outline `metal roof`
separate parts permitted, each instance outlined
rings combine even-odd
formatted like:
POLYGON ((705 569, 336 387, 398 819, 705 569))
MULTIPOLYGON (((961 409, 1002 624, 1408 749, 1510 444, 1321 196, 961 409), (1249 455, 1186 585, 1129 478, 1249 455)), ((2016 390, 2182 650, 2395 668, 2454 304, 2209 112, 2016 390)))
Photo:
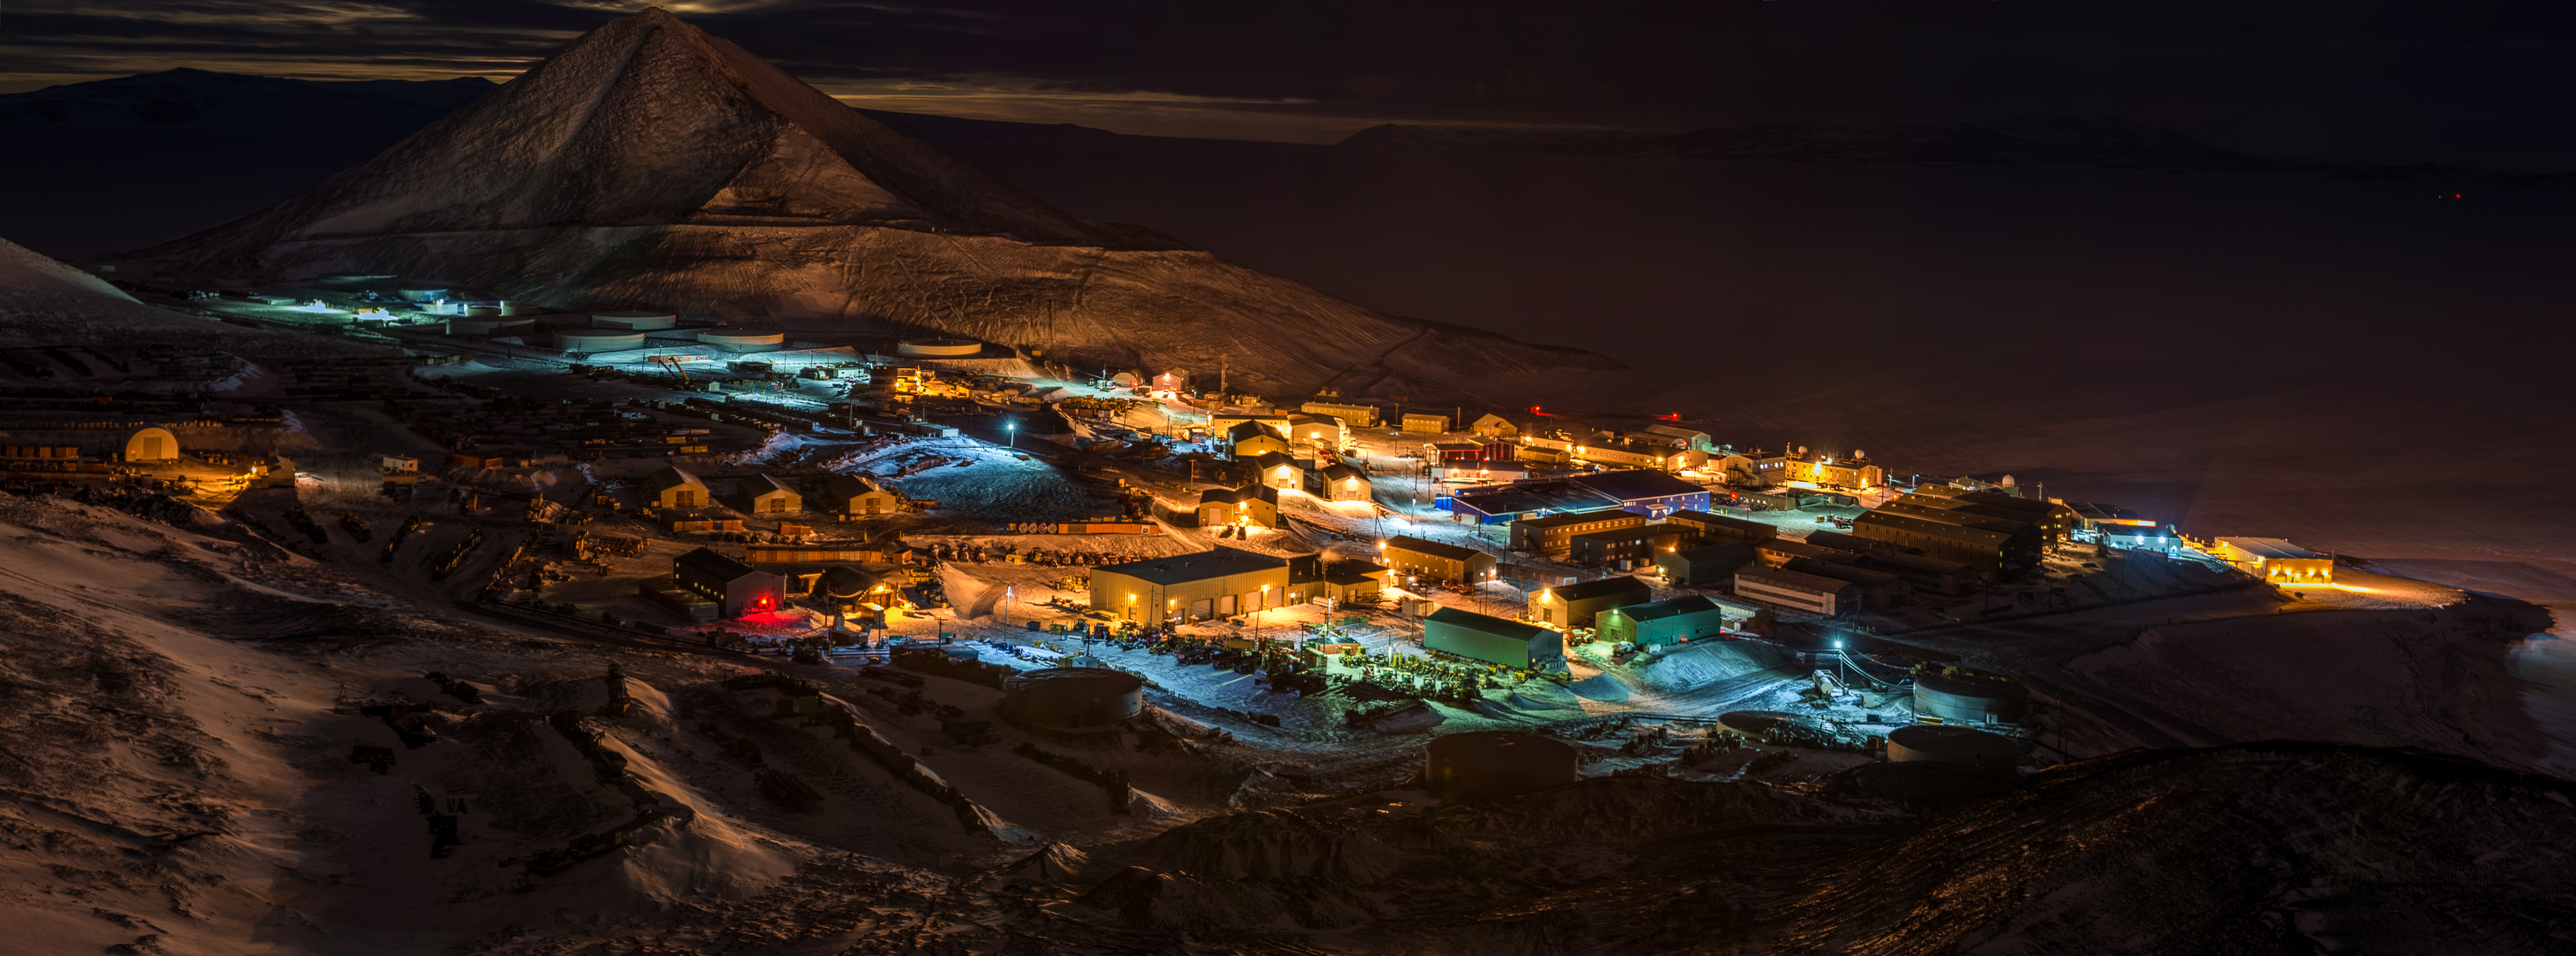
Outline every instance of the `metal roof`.
POLYGON ((1387 550, 1404 550, 1446 559, 1463 561, 1472 560, 1483 553, 1473 549, 1409 536, 1398 536, 1387 540, 1387 550))
POLYGON ((1668 523, 1683 523, 1761 533, 1777 534, 1776 526, 1735 517, 1719 515, 1693 510, 1685 510, 1672 513, 1665 518, 1668 523))
POLYGON ((1526 641, 1548 633, 1549 629, 1452 607, 1444 607, 1424 620, 1464 628, 1498 636, 1526 641))
POLYGON ((886 493, 875 481, 863 476, 835 474, 825 478, 825 489, 830 496, 844 499, 855 498, 872 493, 886 493))
POLYGON ((1548 589, 1557 599, 1570 602, 1614 595, 1638 592, 1651 592, 1651 586, 1632 576, 1621 575, 1607 578, 1561 586, 1548 589))
POLYGON ((1689 595, 1662 601, 1613 609, 1602 613, 1615 613, 1639 622, 1662 619, 1696 613, 1719 610, 1720 606, 1708 597, 1699 595, 1689 595))
POLYGON ((713 580, 729 582, 754 573, 762 573, 746 563, 708 548, 701 547, 674 559, 674 570, 685 569, 694 571, 713 580))
POLYGON ((1497 491, 1459 496, 1453 499, 1453 507, 1463 506, 1487 515, 1514 515, 1545 510, 1590 510, 1621 504, 1618 500, 1567 481, 1545 481, 1514 485, 1497 491))
POLYGON ((678 487, 694 486, 704 489, 704 483, 693 474, 674 466, 661 469, 651 474, 647 480, 657 493, 678 487))
POLYGON ((1748 578, 1783 589, 1816 594, 1837 594, 1854 585, 1849 582, 1800 572, 1747 566, 1736 574, 1739 579, 1748 578))
POLYGON ((1679 559, 1692 562, 1735 559, 1748 561, 1752 559, 1754 552, 1752 545, 1731 541, 1701 546, 1669 553, 1679 559))
POLYGON ((1099 567, 1093 573, 1117 573, 1154 584, 1173 585, 1287 567, 1287 559, 1221 547, 1214 550, 1099 567))
POLYGON ((1906 514, 1890 512, 1883 507, 1863 513, 1855 519, 1855 525, 1883 527, 1965 543, 1989 547, 1999 547, 2011 538, 2008 534, 1906 514))
POLYGON ((1575 512, 1562 512, 1540 517, 1519 519, 1516 523, 1526 528, 1549 528, 1613 518, 1633 518, 1642 521, 1643 517, 1619 508, 1602 508, 1575 512))
POLYGON ((1209 489, 1202 493, 1200 504, 1222 503, 1227 504, 1239 504, 1249 500, 1260 500, 1276 506, 1277 500, 1277 489, 1264 485, 1255 484, 1247 487, 1234 489, 1209 489))
POLYGON ((1706 489, 1662 472, 1638 469, 1574 476, 1570 480, 1592 490, 1623 502, 1691 494, 1706 494, 1706 489))

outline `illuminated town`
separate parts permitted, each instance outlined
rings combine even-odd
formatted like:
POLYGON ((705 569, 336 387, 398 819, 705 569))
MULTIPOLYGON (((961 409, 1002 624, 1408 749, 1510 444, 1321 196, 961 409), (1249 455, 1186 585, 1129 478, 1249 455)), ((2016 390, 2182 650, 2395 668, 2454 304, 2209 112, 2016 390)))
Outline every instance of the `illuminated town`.
MULTIPOLYGON (((1039 126, 863 113, 679 15, 653 8, 593 23, 502 85, 467 88, 376 154, 248 214, 92 255, 0 249, 0 508, 11 619, 8 886, 32 952, 231 953, 1919 952, 2552 951, 2572 932, 2559 863, 2575 766, 2554 543, 2490 537, 2408 553, 2381 532, 2439 523, 2354 492, 2366 469, 2274 463, 2264 414, 2226 412, 2230 458, 2116 460, 2109 441, 2165 428, 2109 399, 1983 398, 1905 417, 1959 381, 1887 401, 1836 352, 1763 354, 1690 326, 1691 371, 1660 385, 1572 326, 1546 342, 1372 311, 1140 227, 1073 216, 942 150, 1039 126), (1738 366, 1806 362, 1770 379, 1738 366)), ((123 100, 107 82, 42 89, 0 121, 123 100)), ((2448 483, 2440 495, 2519 507, 2546 539, 2565 505, 2448 483)), ((2070 374, 2151 377, 2147 361, 2069 347, 2070 374)), ((1435 134, 1371 133, 1387 156, 1447 156, 1435 134)), ((2374 449, 2372 412, 2314 426, 2374 449)), ((1990 342, 1963 350, 1997 374, 2023 361, 1990 342)))

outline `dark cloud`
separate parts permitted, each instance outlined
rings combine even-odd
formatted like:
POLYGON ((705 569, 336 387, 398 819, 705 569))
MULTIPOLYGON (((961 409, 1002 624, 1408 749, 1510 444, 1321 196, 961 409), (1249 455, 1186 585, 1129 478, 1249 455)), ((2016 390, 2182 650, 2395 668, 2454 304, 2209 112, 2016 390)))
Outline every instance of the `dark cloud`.
MULTIPOLYGON (((813 1, 674 4, 673 10, 824 87, 881 105, 1076 121, 1159 132, 1268 124, 1303 139, 1377 120, 1565 124, 1671 129, 1771 120, 1871 124, 1992 119, 2028 112, 2125 118, 2184 130, 2244 148, 2541 165, 2575 154, 2576 13, 2563 5, 2475 5, 2369 0, 2189 0, 1613 0, 1579 3, 1514 0, 952 0, 923 4, 813 1)), ((128 0, 112 5, 44 0, 12 5, 3 24, 7 69, 19 78, 107 76, 182 65, 314 76, 507 75, 578 32, 634 6, 467 0, 265 3, 242 0, 128 0)))

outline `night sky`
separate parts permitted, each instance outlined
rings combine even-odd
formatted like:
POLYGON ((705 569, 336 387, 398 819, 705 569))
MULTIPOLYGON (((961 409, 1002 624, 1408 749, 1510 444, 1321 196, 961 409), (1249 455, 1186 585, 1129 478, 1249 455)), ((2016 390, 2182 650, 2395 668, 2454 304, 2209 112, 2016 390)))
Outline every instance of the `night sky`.
MULTIPOLYGON (((751 0, 676 4, 671 9, 861 106, 981 117, 1079 123, 1125 132, 1328 143, 1375 122, 1579 125, 1668 131, 1765 121, 1857 125, 1995 120, 2026 113, 2117 117, 2185 132, 2233 148, 2314 156, 2561 169, 2576 164, 2576 9, 2564 4, 2452 4, 2338 0, 2154 2, 2147 0, 1704 0, 1637 2, 1267 0, 932 0, 916 3, 751 0)), ((0 92, 179 67, 314 78, 507 78, 574 35, 639 4, 481 0, 118 0, 21 0, 0 11, 0 92)))

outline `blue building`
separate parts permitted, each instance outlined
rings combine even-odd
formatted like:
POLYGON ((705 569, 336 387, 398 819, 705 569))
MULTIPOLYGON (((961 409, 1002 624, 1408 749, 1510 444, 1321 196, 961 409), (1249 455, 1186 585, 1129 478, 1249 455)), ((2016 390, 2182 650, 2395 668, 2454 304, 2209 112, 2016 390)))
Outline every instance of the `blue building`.
POLYGON ((1615 500, 1618 507, 1656 519, 1684 511, 1706 511, 1712 503, 1708 489, 1662 472, 1649 470, 1622 470, 1575 476, 1569 480, 1601 496, 1615 500))
POLYGON ((1657 520, 1681 511, 1705 511, 1712 503, 1707 489, 1660 472, 1647 470, 1624 470, 1514 483, 1503 488, 1448 498, 1445 510, 1479 524, 1507 524, 1515 520, 1563 512, 1619 508, 1657 520))

